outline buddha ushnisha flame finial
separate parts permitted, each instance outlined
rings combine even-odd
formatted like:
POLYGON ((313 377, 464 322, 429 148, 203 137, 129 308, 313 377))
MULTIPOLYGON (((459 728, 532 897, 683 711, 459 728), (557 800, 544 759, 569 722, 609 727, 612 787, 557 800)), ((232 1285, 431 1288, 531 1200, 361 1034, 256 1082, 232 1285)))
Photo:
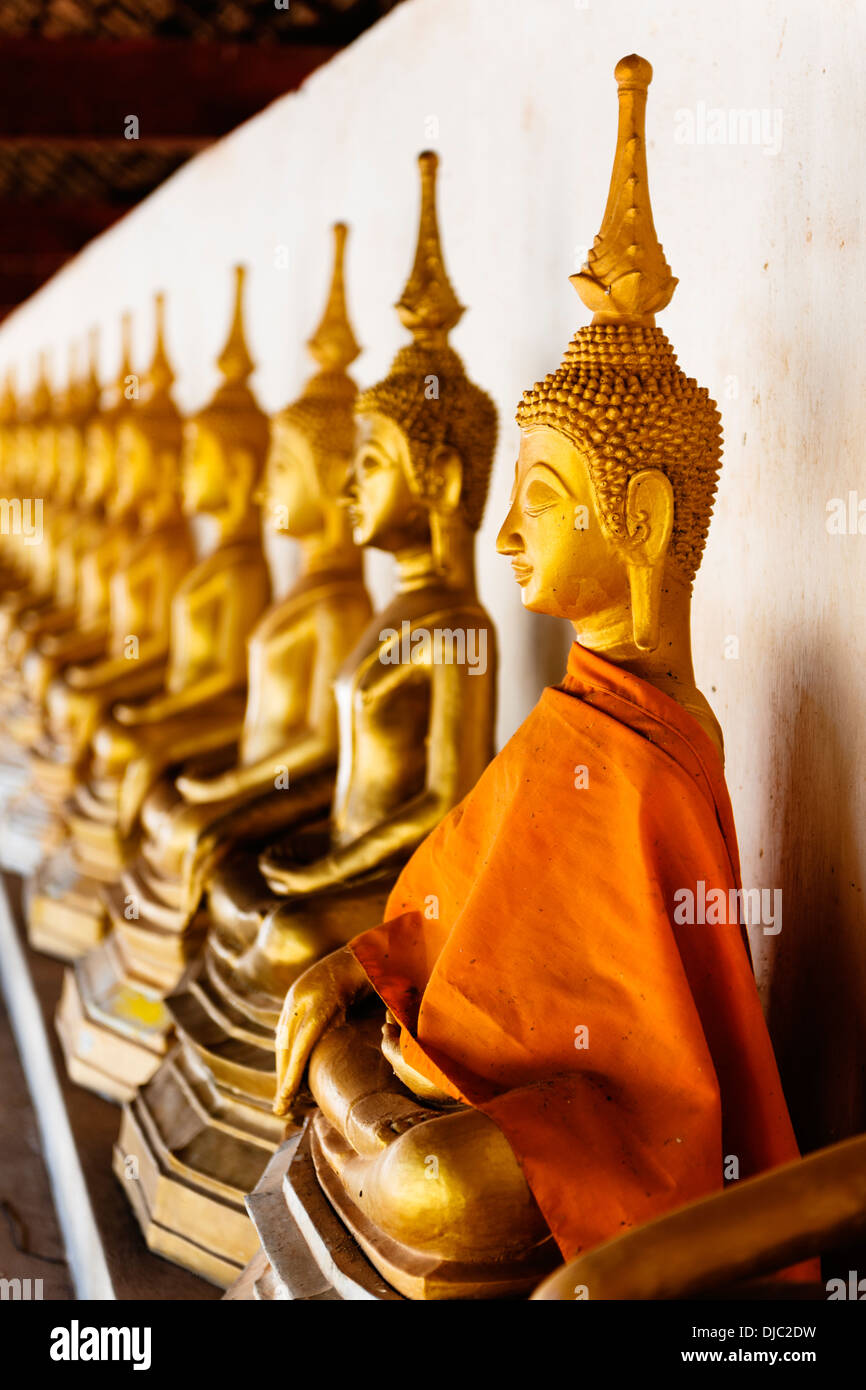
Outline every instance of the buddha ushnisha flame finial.
POLYGON ((118 384, 125 388, 126 383, 125 378, 133 374, 132 361, 132 313, 127 310, 121 315, 121 363, 118 384))
POLYGON ((155 312, 155 341, 152 359, 143 379, 138 399, 134 400, 131 418, 137 429, 145 431, 152 441, 173 451, 180 448, 181 434, 181 417, 171 389, 175 380, 175 375, 167 354, 164 329, 165 317, 165 301, 163 293, 157 293, 154 298, 155 312))
POLYGON ((356 410, 360 415, 381 414, 393 420, 405 434, 418 490, 422 493, 431 474, 428 457, 439 444, 453 447, 463 462, 461 509, 466 525, 474 531, 480 524, 486 499, 497 431, 496 411, 490 396, 468 379, 461 359, 448 343, 448 334, 465 312, 453 290, 444 267, 435 207, 435 179, 439 157, 430 151, 420 154, 421 204, 415 261, 397 308, 400 319, 412 335, 412 342, 399 350, 385 379, 360 395, 356 410))
POLYGON ((421 181, 421 204, 418 238, 415 259, 409 278, 396 308, 402 323, 411 331, 416 342, 422 345, 445 345, 448 334, 460 319, 465 311, 456 296, 444 266, 436 210, 436 179, 439 162, 438 156, 433 151, 425 151, 418 158, 421 181))
POLYGON ((96 412, 101 394, 101 387, 99 377, 99 352, 100 332, 98 326, 93 325, 88 332, 87 366, 83 387, 83 394, 86 405, 86 413, 89 415, 96 412))
POLYGON ((654 324, 654 314, 670 303, 677 281, 671 274, 655 231, 649 193, 645 143, 645 119, 647 90, 652 78, 652 66, 645 60, 633 54, 619 61, 614 72, 618 83, 619 121, 616 148, 608 198, 602 224, 582 271, 570 277, 585 305, 594 311, 593 323, 610 322, 654 324))
POLYGON ((348 227, 344 222, 333 224, 334 256, 331 284, 324 312, 317 328, 307 345, 311 355, 324 372, 344 372, 358 356, 361 350, 348 317, 345 292, 344 266, 348 227))
POLYGON ((132 363, 132 315, 127 311, 121 316, 121 347, 120 362, 116 377, 101 389, 101 416, 107 421, 117 421, 121 415, 130 412, 133 403, 126 393, 134 374, 132 363))
POLYGON ((79 413, 83 382, 80 367, 79 344, 70 341, 67 348, 67 372, 65 386, 58 397, 57 408, 58 418, 64 420, 76 418, 79 413))
POLYGON ((246 382, 254 370, 255 364, 247 347, 243 315, 243 297, 245 284, 246 270, 245 265, 239 264, 234 267, 234 295, 231 321, 225 344, 217 360, 217 364, 227 384, 241 384, 246 382))
POLYGON ((357 386, 347 370, 361 351, 349 319, 346 300, 344 270, 348 227, 342 222, 333 225, 333 261, 330 285, 323 315, 307 346, 319 369, 307 381, 300 395, 280 412, 275 423, 282 422, 298 427, 309 441, 317 465, 330 480, 328 487, 337 486, 336 477, 330 478, 331 465, 339 469, 341 478, 351 458, 354 445, 354 406, 357 396, 357 386))
POLYGON ((572 279, 587 306, 596 310, 592 323, 577 331, 558 370, 525 392, 516 416, 522 430, 544 424, 560 431, 586 454, 603 526, 614 536, 626 537, 628 528, 625 503, 629 479, 646 467, 660 469, 672 484, 675 511, 668 558, 679 574, 691 584, 699 566, 709 526, 720 466, 722 433, 719 413, 705 388, 683 374, 665 334, 655 326, 653 314, 670 300, 675 285, 655 236, 647 187, 642 133, 644 100, 652 68, 647 61, 632 55, 617 65, 620 107, 619 139, 605 221, 586 270, 572 279))
POLYGON ((7 427, 17 420, 18 410, 18 404, 15 386, 15 372, 13 366, 8 366, 4 374, 2 396, 0 396, 0 424, 7 427))
POLYGON ((29 397, 28 406, 28 416, 31 423, 36 424, 45 422, 52 413, 53 397, 49 379, 50 371, 49 359, 51 354, 46 350, 41 350, 37 357, 37 375, 29 397))
POLYGON ((267 418, 258 403, 248 380, 256 366, 247 345, 244 318, 244 295, 246 268, 237 264, 233 270, 234 288, 231 318, 227 338, 217 360, 222 379, 210 402, 189 417, 189 425, 212 425, 220 432, 250 446, 257 459, 261 459, 267 444, 268 432, 267 418))
POLYGON ((141 393, 140 408, 143 414, 154 417, 161 415, 177 416, 177 409, 170 391, 176 378, 168 356, 165 341, 165 295, 159 292, 154 295, 155 338, 153 355, 145 376, 141 393))

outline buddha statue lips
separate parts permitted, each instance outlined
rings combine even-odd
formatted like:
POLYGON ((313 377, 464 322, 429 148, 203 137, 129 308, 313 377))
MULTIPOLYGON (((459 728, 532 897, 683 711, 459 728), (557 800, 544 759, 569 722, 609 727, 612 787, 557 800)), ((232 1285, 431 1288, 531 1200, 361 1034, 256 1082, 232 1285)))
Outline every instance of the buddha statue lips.
POLYGON ((411 857, 390 895, 385 921, 312 967, 288 992, 277 1031, 277 1113, 294 1114, 306 1069, 317 1111, 311 1123, 311 1149, 324 1191, 380 1272, 408 1297, 492 1296, 532 1288, 541 1259, 575 1254, 722 1185, 724 1155, 737 1154, 742 1176, 785 1162, 797 1151, 740 924, 679 926, 676 891, 704 880, 728 894, 740 887, 738 852, 716 718, 693 682, 688 601, 708 527, 720 458, 720 419, 706 392, 684 376, 654 318, 675 287, 654 232, 646 184, 643 117, 650 65, 632 56, 617 66, 621 123, 607 212, 586 267, 574 283, 596 318, 576 335, 561 367, 525 394, 517 413, 521 442, 511 503, 497 542, 511 559, 526 608, 567 618, 577 633, 562 683, 550 689, 468 794, 411 857), (380 1049, 371 1035, 370 1010, 377 996, 390 1013, 380 1049), (394 1071, 377 1072, 372 1056, 382 1052, 394 1071))

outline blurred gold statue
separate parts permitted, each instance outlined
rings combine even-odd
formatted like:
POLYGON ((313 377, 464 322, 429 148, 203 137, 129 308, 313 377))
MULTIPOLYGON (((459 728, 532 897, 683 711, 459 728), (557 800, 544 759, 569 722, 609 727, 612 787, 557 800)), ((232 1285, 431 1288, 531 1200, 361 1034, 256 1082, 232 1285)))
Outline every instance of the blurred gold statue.
MULTIPOLYGON (((100 416, 91 421, 86 434, 86 474, 95 489, 105 486, 108 532, 102 544, 82 561, 82 594, 96 609, 107 585, 109 593, 109 629, 100 654, 85 653, 64 667, 49 684, 45 698, 45 730, 34 746, 31 762, 35 781, 49 797, 71 793, 78 779, 80 788, 63 812, 66 825, 80 815, 76 797, 87 794, 84 779, 90 762, 90 741, 101 719, 116 701, 134 699, 163 687, 169 649, 172 596, 195 558, 190 533, 179 502, 180 418, 170 390, 174 377, 164 349, 164 301, 160 294, 155 301, 156 331, 152 363, 141 384, 131 365, 128 320, 123 323, 120 375, 107 391, 100 416)), ((75 957, 102 939, 106 915, 99 899, 99 886, 114 879, 120 867, 116 846, 91 843, 85 834, 49 857, 39 868, 28 895, 28 923, 31 942, 39 948, 67 959, 75 957)))
POLYGON ((17 629, 22 620, 47 607, 54 597, 56 579, 56 542, 68 525, 70 493, 58 484, 57 469, 58 416, 63 398, 53 395, 48 378, 48 358, 45 352, 39 354, 37 377, 28 399, 20 412, 15 438, 18 480, 28 505, 25 517, 23 496, 17 499, 22 507, 10 526, 14 550, 25 581, 0 597, 0 643, 4 656, 4 686, 0 692, 4 704, 15 698, 15 685, 10 691, 6 683, 9 672, 15 670, 13 646, 17 629))
MULTIPOLYGON (((237 267, 231 330, 218 362, 223 379, 212 401, 185 424, 182 480, 185 513, 211 518, 216 538, 212 549, 187 574, 171 599, 171 642, 164 686, 146 700, 118 702, 93 736, 93 756, 88 784, 77 789, 69 828, 88 854, 116 859, 119 872, 136 850, 138 813, 144 798, 163 772, 187 759, 226 749, 240 734, 245 698, 247 636, 268 600, 270 587, 254 497, 267 449, 268 426, 247 381, 254 367, 246 345, 242 319, 243 269, 237 267)), ((124 898, 121 887, 106 885, 101 892, 114 928, 109 939, 68 976, 60 1019, 71 1070, 81 1060, 89 1073, 99 1068, 96 1087, 110 1094, 128 1094, 126 1036, 138 1016, 153 1016, 152 989, 167 991, 179 980, 194 943, 183 935, 156 934, 139 925, 138 903, 124 898), (93 1018, 100 1017, 100 1056, 77 1057, 73 1022, 89 1012, 91 1027, 83 1030, 89 1044, 93 1018)), ((132 1086, 141 1079, 140 1069, 133 1069, 132 1086)))

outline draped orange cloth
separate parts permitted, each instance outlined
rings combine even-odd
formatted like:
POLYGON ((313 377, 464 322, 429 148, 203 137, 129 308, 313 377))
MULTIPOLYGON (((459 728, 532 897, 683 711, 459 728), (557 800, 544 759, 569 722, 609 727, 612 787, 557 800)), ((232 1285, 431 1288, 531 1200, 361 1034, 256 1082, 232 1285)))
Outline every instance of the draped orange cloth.
POLYGON ((407 1062, 444 1091, 488 1114, 506 1135, 565 1259, 659 1214, 722 1187, 725 1161, 735 1156, 741 1179, 799 1156, 740 923, 677 925, 676 890, 731 890, 741 886, 736 835, 719 754, 698 723, 669 696, 574 643, 562 685, 544 690, 538 705, 467 796, 417 849, 392 891, 384 924, 355 938, 350 948, 402 1028, 401 1050, 407 1062))

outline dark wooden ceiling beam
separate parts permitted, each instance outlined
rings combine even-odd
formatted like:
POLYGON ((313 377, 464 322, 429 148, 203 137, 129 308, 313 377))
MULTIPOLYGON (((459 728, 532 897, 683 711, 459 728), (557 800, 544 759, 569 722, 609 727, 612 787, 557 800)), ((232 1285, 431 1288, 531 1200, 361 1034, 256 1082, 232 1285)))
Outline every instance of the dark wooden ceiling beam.
POLYGON ((231 45, 159 40, 104 41, 1 38, 0 43, 0 138, 123 141, 126 117, 137 116, 141 141, 208 139, 222 135, 278 97, 297 88, 309 74, 337 52, 335 48, 309 44, 231 45))
MULTIPOLYGON (((7 311, 31 295, 46 281, 45 267, 33 266, 29 268, 11 266, 7 269, 0 264, 0 305, 5 305, 7 311)), ((59 269, 70 257, 59 259, 53 267, 53 271, 59 269)))
POLYGON ((126 210, 123 206, 101 200, 31 201, 0 198, 0 265, 9 254, 66 255, 81 248, 88 241, 118 220, 126 210))

